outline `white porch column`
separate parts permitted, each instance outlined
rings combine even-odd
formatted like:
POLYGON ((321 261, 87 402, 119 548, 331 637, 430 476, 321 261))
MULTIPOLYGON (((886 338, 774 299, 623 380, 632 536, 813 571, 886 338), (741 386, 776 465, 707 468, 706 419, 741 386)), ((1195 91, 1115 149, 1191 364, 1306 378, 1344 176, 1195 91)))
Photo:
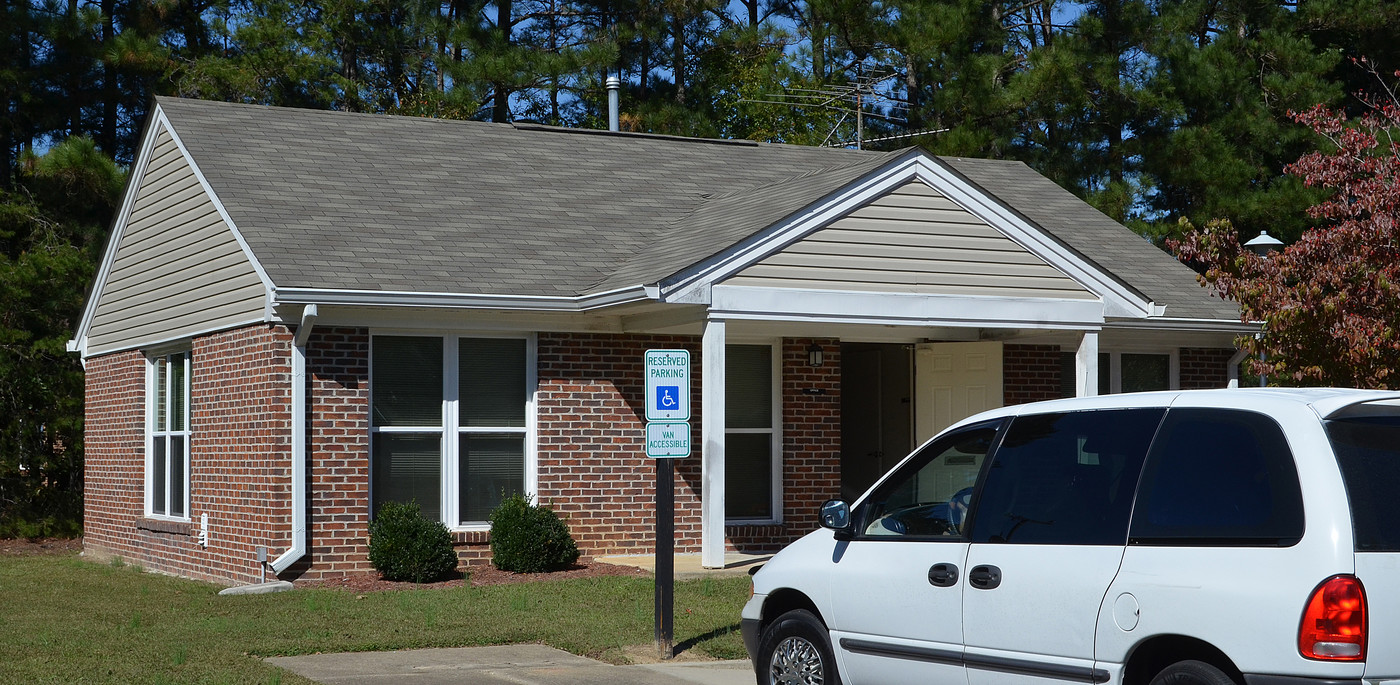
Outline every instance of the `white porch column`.
POLYGON ((702 474, 701 493, 702 515, 702 544, 701 563, 704 568, 723 568, 725 545, 725 359, 726 321, 710 319, 706 321, 702 341, 702 474))
POLYGON ((1098 349, 1098 332, 1089 331, 1084 333, 1076 352, 1075 361, 1076 385, 1076 396, 1081 397, 1097 396, 1099 385, 1098 349))

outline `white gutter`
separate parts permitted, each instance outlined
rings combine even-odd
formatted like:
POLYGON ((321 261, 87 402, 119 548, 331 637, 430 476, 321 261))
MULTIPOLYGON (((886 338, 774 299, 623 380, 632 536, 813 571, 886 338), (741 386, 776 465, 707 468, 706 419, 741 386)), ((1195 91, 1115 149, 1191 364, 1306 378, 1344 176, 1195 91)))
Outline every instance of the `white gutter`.
POLYGON ((1242 334, 1257 332, 1263 324, 1241 322, 1237 320, 1164 317, 1152 317, 1143 319, 1130 319, 1106 318, 1103 325, 1105 329, 1142 329, 1236 333, 1242 334))
POLYGON ((358 290, 332 290, 309 288, 277 288, 274 292, 273 305, 318 303, 332 305, 402 306, 499 309, 577 312, 654 299, 655 290, 639 285, 601 293, 576 296, 552 296, 405 292, 358 290))
POLYGON ((293 534, 291 547, 269 564, 274 574, 279 574, 304 556, 307 549, 306 464, 306 354, 305 345, 317 316, 317 306, 313 304, 304 307, 301 324, 295 335, 292 347, 291 370, 291 414, 292 524, 293 534))

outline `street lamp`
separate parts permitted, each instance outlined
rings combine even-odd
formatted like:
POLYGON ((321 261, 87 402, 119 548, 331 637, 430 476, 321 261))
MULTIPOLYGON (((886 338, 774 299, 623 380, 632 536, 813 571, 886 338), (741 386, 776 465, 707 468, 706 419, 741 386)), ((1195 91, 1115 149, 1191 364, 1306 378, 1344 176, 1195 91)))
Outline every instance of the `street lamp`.
MULTIPOLYGON (((1278 250, 1284 243, 1268 235, 1265 230, 1261 230, 1258 236, 1245 243, 1244 246, 1262 258, 1268 259, 1270 255, 1278 250)), ((1262 348, 1262 340, 1265 332, 1261 329, 1254 337, 1260 343, 1259 360, 1262 365, 1265 360, 1265 354, 1262 348)), ((1259 380, 1260 387, 1265 387, 1267 383, 1267 376, 1261 372, 1259 380)))
POLYGON ((1283 245, 1282 241, 1268 235, 1266 230, 1261 230, 1258 236, 1244 244, 1245 247, 1261 257, 1267 257, 1272 253, 1276 251, 1283 245))

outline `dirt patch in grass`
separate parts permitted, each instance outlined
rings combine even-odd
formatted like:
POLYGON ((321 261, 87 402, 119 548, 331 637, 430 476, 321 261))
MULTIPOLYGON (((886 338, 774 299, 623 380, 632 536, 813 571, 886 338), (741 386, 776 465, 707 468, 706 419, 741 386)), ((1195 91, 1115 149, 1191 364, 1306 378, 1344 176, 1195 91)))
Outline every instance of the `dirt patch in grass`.
POLYGON ((469 582, 473 587, 609 576, 649 577, 650 573, 640 568, 602 563, 590 560, 584 560, 565 570, 545 573, 517 573, 499 570, 490 565, 474 565, 466 568, 466 579, 461 572, 448 579, 433 583, 420 584, 382 580, 377 572, 358 573, 336 578, 302 581, 296 583, 297 587, 342 589, 359 593, 389 590, 418 589, 441 589, 465 586, 469 582))
POLYGON ((77 537, 72 539, 0 539, 0 556, 31 556, 76 553, 82 551, 82 539, 77 537))
POLYGON ((676 651, 670 659, 663 659, 660 654, 658 646, 654 643, 624 646, 605 656, 612 657, 609 661, 624 664, 684 663, 717 661, 717 659, 696 649, 691 649, 685 644, 675 646, 676 651))

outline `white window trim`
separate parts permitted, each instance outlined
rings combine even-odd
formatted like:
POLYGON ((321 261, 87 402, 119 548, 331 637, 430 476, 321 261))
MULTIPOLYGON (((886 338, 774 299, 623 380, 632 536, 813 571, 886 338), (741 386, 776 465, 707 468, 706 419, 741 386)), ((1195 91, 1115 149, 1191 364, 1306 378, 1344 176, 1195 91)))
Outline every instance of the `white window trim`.
MULTIPOLYGON (((536 497, 538 490, 537 408, 538 395, 537 333, 489 331, 471 332, 386 329, 371 329, 370 334, 369 395, 370 468, 373 469, 373 434, 378 433, 393 433, 438 434, 440 458, 440 520, 452 532, 490 531, 490 522, 461 523, 455 520, 459 505, 459 435, 466 433, 521 433, 524 441, 524 490, 527 495, 536 497), (392 336, 437 338, 443 340, 443 371, 442 404, 439 424, 435 426, 375 426, 373 420, 373 341, 376 336, 392 336), (525 427, 499 428, 464 428, 459 425, 458 396, 458 359, 459 341, 463 338, 498 338, 523 339, 526 344, 526 388, 525 427)), ((374 499, 372 472, 366 510, 371 510, 374 499)))
POLYGON ((1101 349, 1099 353, 1109 355, 1109 369, 1100 369, 1100 373, 1109 373, 1109 394, 1122 394, 1122 371, 1121 358, 1123 354, 1133 354, 1165 356, 1169 356, 1169 390, 1180 390, 1180 371, 1179 348, 1129 348, 1101 349))
MULTIPOLYGON (((143 515, 147 518, 185 522, 191 521, 190 508, 190 457, 192 450, 192 408, 190 402, 192 391, 192 355, 188 347, 169 347, 149 352, 145 355, 146 369, 145 423, 144 428, 143 515), (183 461, 183 516, 173 516, 154 512, 154 443, 157 436, 156 416, 157 410, 156 391, 156 373, 157 361, 176 354, 183 355, 185 382, 183 404, 185 411, 184 429, 180 431, 164 431, 160 437, 180 436, 184 438, 183 461)), ((170 512, 170 485, 167 481, 165 511, 170 512)), ((173 410, 172 398, 166 397, 167 411, 173 410)), ((168 478, 168 467, 161 477, 168 478)), ((167 461, 171 453, 167 445, 167 461)))
POLYGON ((725 341, 726 346, 743 345, 762 345, 770 347, 771 377, 770 396, 771 400, 772 426, 767 429, 725 427, 725 435, 738 434, 771 434, 770 451, 771 482, 770 495, 770 509, 773 513, 772 517, 758 518, 734 518, 726 516, 725 526, 752 526, 779 525, 783 523, 783 505, 784 501, 783 474, 784 457, 782 385, 782 367, 783 343, 782 339, 765 338, 759 339, 730 338, 725 341))

